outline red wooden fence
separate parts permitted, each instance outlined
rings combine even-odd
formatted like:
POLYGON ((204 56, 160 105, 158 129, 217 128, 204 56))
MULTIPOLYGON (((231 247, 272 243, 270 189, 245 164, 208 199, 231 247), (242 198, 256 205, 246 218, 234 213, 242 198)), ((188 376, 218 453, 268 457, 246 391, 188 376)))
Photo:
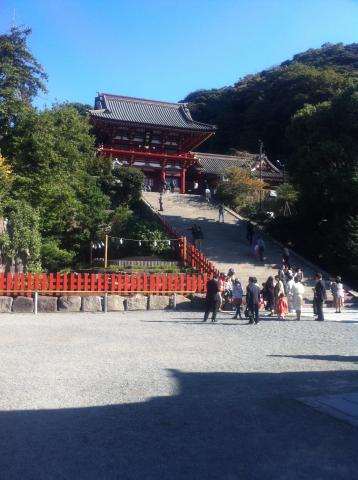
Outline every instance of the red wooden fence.
POLYGON ((79 274, 75 273, 65 274, 56 273, 22 274, 0 273, 0 295, 7 295, 12 296, 25 295, 31 297, 36 291, 41 295, 57 296, 66 295, 98 295, 106 293, 119 295, 148 294, 168 295, 174 293, 184 294, 195 293, 205 293, 208 274, 202 274, 113 274, 79 274))
POLYGON ((192 243, 188 241, 186 237, 181 237, 177 231, 164 220, 162 216, 158 214, 158 216, 166 232, 173 238, 180 239, 180 242, 173 242, 172 248, 175 252, 176 256, 186 265, 190 266, 194 269, 201 273, 205 273, 210 276, 218 274, 219 272, 212 263, 207 259, 205 255, 196 248, 192 243))

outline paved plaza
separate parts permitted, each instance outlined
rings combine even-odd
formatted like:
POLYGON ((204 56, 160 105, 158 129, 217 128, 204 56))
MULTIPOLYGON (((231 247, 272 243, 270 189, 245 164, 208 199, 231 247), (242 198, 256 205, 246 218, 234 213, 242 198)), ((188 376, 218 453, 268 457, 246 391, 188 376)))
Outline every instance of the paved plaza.
POLYGON ((220 312, 218 324, 202 324, 200 312, 160 312, 146 311, 102 314, 84 314, 0 315, 0 354, 1 376, 0 407, 0 479, 5 480, 74 479, 78 480, 139 479, 217 479, 334 480, 355 478, 358 470, 358 428, 348 421, 316 408, 305 400, 318 402, 357 398, 353 395, 358 391, 358 311, 346 311, 337 322, 332 312, 323 323, 310 320, 281 322, 267 318, 255 327, 233 320, 228 313, 220 312))

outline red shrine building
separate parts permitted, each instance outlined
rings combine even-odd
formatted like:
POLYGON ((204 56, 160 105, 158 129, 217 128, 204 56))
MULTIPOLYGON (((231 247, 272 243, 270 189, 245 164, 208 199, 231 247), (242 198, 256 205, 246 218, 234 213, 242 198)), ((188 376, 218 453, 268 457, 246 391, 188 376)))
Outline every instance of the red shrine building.
POLYGON ((282 173, 264 157, 259 163, 257 155, 252 155, 245 152, 234 156, 199 153, 194 152, 198 147, 216 132, 217 127, 193 120, 186 104, 157 101, 107 94, 99 94, 95 100, 95 108, 89 111, 99 145, 98 152, 110 157, 116 165, 135 167, 143 171, 146 178, 146 183, 153 191, 159 191, 165 183, 175 185, 175 189, 183 193, 190 190, 194 181, 204 184, 215 185, 222 177, 226 168, 234 166, 251 169, 254 175, 258 175, 257 168, 262 170, 261 178, 271 184, 282 183, 282 173))

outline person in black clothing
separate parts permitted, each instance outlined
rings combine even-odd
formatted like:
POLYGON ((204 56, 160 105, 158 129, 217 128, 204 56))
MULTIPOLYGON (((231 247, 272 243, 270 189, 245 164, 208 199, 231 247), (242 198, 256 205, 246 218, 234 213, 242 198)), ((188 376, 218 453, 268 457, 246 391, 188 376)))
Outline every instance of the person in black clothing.
POLYGON ((267 280, 264 287, 265 296, 266 304, 266 309, 270 311, 270 316, 272 316, 274 312, 275 306, 275 301, 274 284, 274 280, 272 276, 269 276, 267 280))
POLYGON ((283 247, 282 254, 282 258, 284 265, 286 265, 289 269, 290 267, 290 251, 287 244, 283 247))
POLYGON ((196 248, 200 251, 202 250, 202 245, 204 237, 204 234, 200 226, 197 226, 196 229, 196 239, 195 244, 196 248))
POLYGON ((246 300, 247 306, 249 313, 249 324, 254 324, 252 323, 259 324, 259 315, 260 293, 260 289, 258 285, 257 286, 257 281, 256 277, 249 277, 249 283, 246 290, 246 300))
POLYGON ((247 223, 246 233, 246 237, 250 246, 252 245, 253 240, 254 228, 252 223, 250 222, 247 223))
POLYGON ((197 242, 198 234, 198 228, 197 224, 193 224, 193 226, 188 229, 191 233, 192 239, 192 244, 196 246, 197 242))
POLYGON ((173 180, 170 180, 170 189, 171 193, 174 193, 175 189, 175 185, 173 180))
POLYGON ((206 305, 203 323, 207 321, 210 311, 212 311, 212 322, 216 322, 216 317, 218 310, 220 306, 220 299, 219 288, 217 279, 212 279, 208 280, 206 287, 207 291, 205 301, 206 305))
POLYGON ((314 289, 314 301, 313 299, 314 305, 314 311, 317 316, 318 317, 314 320, 320 321, 324 321, 323 306, 324 301, 327 299, 326 290, 326 289, 323 279, 322 281, 322 276, 319 272, 315 275, 315 279, 316 283, 314 289))

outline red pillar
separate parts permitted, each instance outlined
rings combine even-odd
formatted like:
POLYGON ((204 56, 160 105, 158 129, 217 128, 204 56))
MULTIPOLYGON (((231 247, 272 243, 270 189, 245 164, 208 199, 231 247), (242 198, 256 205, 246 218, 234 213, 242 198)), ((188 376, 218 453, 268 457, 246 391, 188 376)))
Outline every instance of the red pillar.
POLYGON ((186 168, 182 168, 181 173, 181 193, 185 193, 186 189, 186 168))

